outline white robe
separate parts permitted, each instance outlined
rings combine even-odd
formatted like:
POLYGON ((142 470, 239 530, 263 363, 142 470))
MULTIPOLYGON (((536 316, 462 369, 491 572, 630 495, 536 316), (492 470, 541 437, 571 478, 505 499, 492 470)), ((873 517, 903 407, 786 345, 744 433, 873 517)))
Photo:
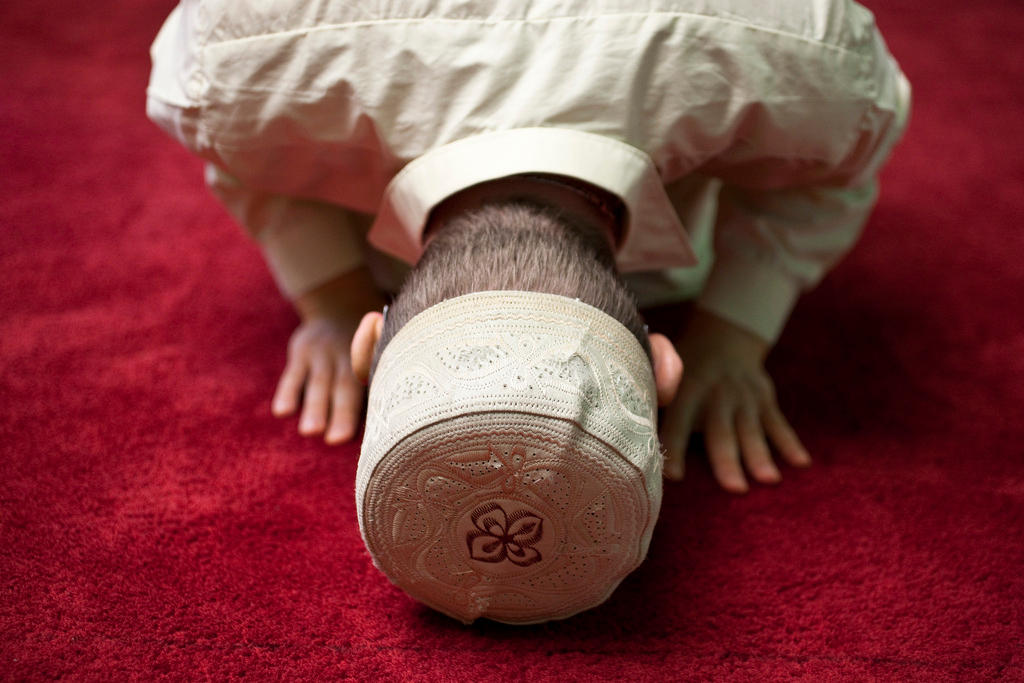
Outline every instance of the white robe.
POLYGON ((645 305, 698 296, 698 304, 774 342, 800 292, 813 286, 855 242, 877 196, 877 173, 907 124, 911 90, 865 7, 843 0, 758 1, 639 0, 387 2, 308 0, 184 0, 170 15, 152 47, 153 69, 147 95, 147 112, 163 129, 209 162, 207 180, 214 191, 262 248, 282 293, 292 298, 364 262, 370 246, 412 264, 421 253, 420 237, 431 209, 452 193, 486 180, 529 171, 570 175, 607 189, 623 199, 630 217, 616 260, 645 305))

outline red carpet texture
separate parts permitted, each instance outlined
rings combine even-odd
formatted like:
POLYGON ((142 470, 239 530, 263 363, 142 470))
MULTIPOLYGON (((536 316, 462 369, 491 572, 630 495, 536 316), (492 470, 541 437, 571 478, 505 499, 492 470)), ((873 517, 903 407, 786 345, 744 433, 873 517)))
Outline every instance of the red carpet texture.
POLYGON ((0 680, 248 679, 523 680, 1024 680, 1024 51, 1024 7, 1018 0, 869 2, 916 90, 910 131, 884 174, 881 202, 855 252, 800 303, 770 362, 784 408, 817 461, 809 471, 783 470, 784 483, 736 497, 719 490, 696 455, 682 484, 669 487, 648 560, 603 607, 570 620, 526 629, 486 623, 466 627, 412 602, 373 568, 358 534, 353 496, 357 446, 332 447, 298 436, 295 422, 272 419, 268 405, 297 319, 271 282, 259 254, 202 186, 200 164, 144 118, 147 48, 172 3, 37 1, 0 4, 0 563, 0 680))

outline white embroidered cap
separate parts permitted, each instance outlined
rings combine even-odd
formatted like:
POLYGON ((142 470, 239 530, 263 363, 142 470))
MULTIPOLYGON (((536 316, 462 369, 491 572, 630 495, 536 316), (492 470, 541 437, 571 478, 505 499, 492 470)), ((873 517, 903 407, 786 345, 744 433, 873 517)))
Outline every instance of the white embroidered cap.
POLYGON ((602 603, 645 556, 661 504, 662 462, 656 427, 656 393, 650 360, 633 334, 615 318, 578 300, 535 292, 499 291, 474 293, 445 301, 421 312, 400 329, 381 354, 369 392, 367 422, 357 474, 356 499, 360 530, 376 566, 410 596, 466 623, 480 617, 521 625, 565 618, 602 603))

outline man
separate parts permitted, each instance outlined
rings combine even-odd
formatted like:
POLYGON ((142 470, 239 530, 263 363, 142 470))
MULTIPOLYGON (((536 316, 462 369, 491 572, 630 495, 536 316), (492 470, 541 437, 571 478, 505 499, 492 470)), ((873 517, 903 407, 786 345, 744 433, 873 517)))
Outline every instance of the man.
POLYGON ((763 362, 801 291, 814 285, 854 243, 877 195, 877 173, 908 120, 909 87, 863 6, 841 0, 779 4, 653 0, 643 5, 607 2, 458 3, 274 3, 273 11, 227 2, 182 2, 154 42, 149 116, 209 163, 208 184, 262 247, 276 280, 302 316, 272 406, 278 416, 302 409, 299 430, 337 443, 354 437, 363 394, 359 380, 373 376, 359 486, 361 525, 373 555, 393 580, 427 603, 467 621, 481 614, 519 623, 563 616, 601 601, 643 556, 660 500, 660 465, 640 426, 653 421, 655 396, 666 407, 660 431, 666 477, 680 479, 690 431, 703 431, 713 471, 723 488, 735 492, 781 479, 767 442, 791 465, 806 466, 811 459, 779 409, 763 362), (695 299, 695 312, 678 340, 644 332, 631 293, 643 307, 695 299), (594 491, 628 480, 627 487, 592 510, 576 499, 557 507, 555 490, 594 491), (541 476, 541 463, 573 460, 577 470, 541 476), (596 461, 632 465, 614 476, 589 469, 596 461), (613 517, 634 531, 626 544, 610 530, 613 517), (384 319, 381 291, 401 291, 384 319), (462 446, 438 446, 446 430, 461 434, 462 446), (429 453, 454 448, 444 472, 429 453), (573 593, 580 582, 598 586, 586 595, 573 593), (573 515, 602 520, 597 531, 573 515), (563 455, 537 455, 555 442, 563 455), (393 258, 414 266, 408 279, 393 258), (496 436, 512 429, 523 441, 496 436))

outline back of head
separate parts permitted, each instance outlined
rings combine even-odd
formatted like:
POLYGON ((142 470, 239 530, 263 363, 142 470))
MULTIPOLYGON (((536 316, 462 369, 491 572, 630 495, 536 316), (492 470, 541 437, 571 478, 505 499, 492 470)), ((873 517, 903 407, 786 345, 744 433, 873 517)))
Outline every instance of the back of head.
POLYGON ((649 343, 634 297, 615 270, 613 255, 605 237, 546 206, 520 200, 503 203, 492 203, 462 215, 445 225, 431 240, 419 262, 410 274, 389 310, 376 354, 377 359, 394 335, 415 315, 442 301, 474 292, 489 291, 529 291, 553 294, 579 300, 603 311, 620 322, 633 333, 649 355, 649 343))
POLYGON ((661 501, 661 458, 656 433, 656 398, 646 336, 635 302, 615 272, 611 252, 602 238, 542 207, 518 202, 486 206, 448 223, 433 239, 388 313, 374 366, 356 492, 361 531, 376 565, 397 585, 419 601, 468 623, 481 616, 509 623, 534 623, 567 617, 603 602, 645 556, 661 501))

